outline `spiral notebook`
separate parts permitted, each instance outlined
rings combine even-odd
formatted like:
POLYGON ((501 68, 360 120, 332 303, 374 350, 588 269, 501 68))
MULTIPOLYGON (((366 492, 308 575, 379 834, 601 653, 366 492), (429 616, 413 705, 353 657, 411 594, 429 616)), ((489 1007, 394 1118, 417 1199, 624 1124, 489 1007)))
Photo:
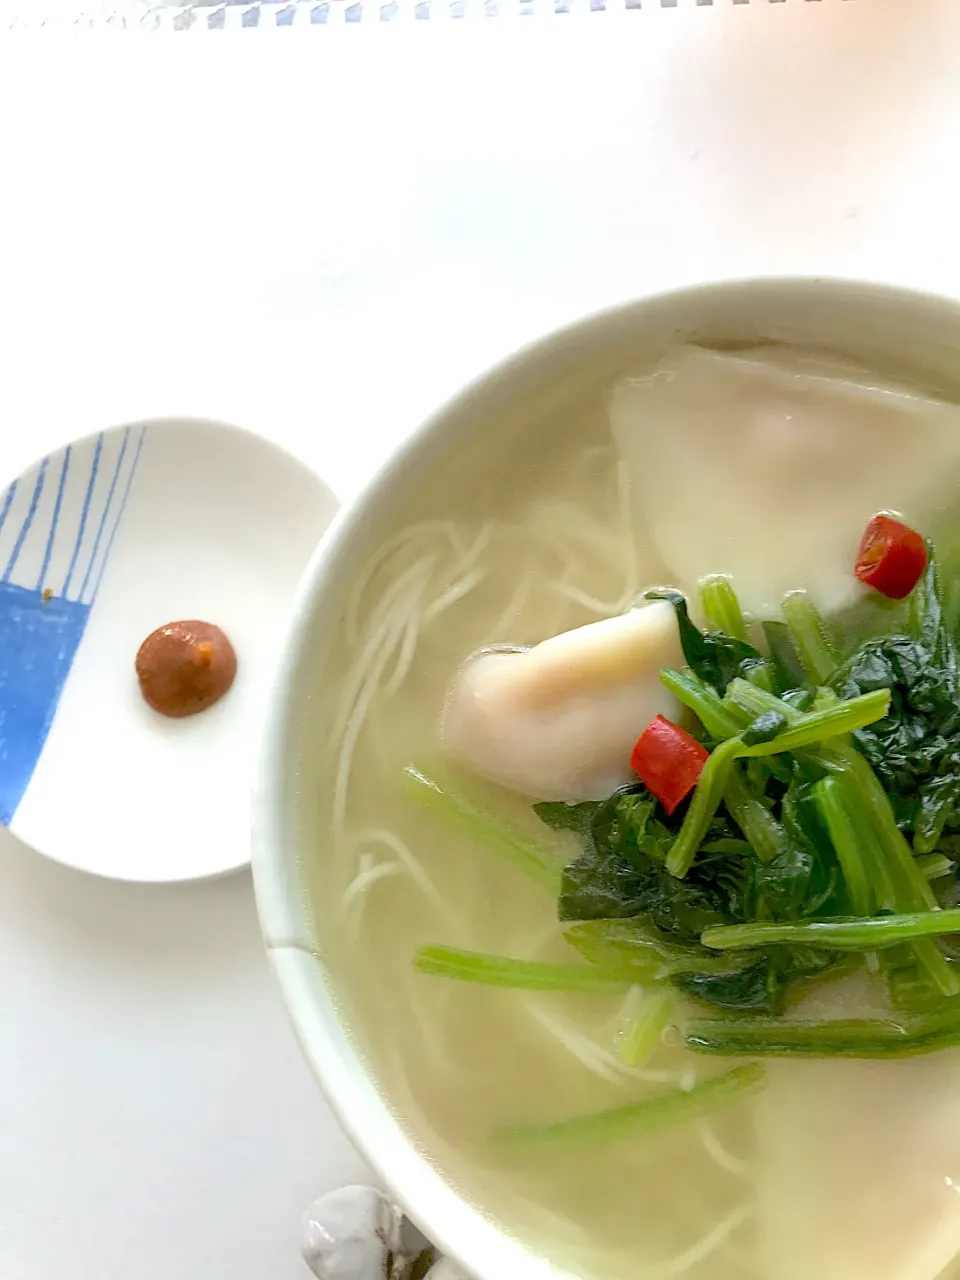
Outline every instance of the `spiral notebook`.
MULTIPOLYGON (((6 0, 0 7, 0 16, 10 25, 28 27, 78 25, 97 27, 191 30, 261 29, 390 23, 532 17, 613 11, 673 10, 691 6, 700 8, 795 3, 830 4, 832 0, 6 0)), ((869 3, 869 0, 833 0, 837 3, 869 3)))

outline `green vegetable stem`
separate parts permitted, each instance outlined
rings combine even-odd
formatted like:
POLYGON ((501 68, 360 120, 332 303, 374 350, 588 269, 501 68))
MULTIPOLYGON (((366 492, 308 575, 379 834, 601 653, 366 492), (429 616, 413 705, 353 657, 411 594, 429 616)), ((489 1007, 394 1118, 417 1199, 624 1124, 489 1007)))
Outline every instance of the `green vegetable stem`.
POLYGON ((505 1150, 543 1152, 577 1151, 643 1136, 708 1117, 755 1094, 766 1083, 763 1066, 755 1063, 741 1066, 707 1080, 688 1091, 676 1089, 614 1109, 577 1116, 556 1122, 501 1129, 494 1134, 495 1145, 505 1150))
POLYGON ((423 768, 411 765, 403 770, 402 787, 405 794, 451 829, 484 846, 549 891, 558 893, 560 885, 560 871, 553 850, 540 844, 521 829, 508 823, 451 785, 443 785, 423 768))

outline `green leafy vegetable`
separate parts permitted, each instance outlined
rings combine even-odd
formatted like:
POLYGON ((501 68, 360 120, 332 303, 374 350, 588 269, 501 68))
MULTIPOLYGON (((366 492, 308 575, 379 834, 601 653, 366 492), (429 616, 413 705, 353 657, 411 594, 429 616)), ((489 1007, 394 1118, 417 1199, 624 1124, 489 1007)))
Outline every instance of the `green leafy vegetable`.
POLYGON ((769 650, 770 660, 776 674, 779 689, 773 691, 798 689, 805 685, 807 678, 806 670, 797 653, 790 630, 785 623, 775 620, 763 622, 762 629, 769 650))
POLYGON ((720 632, 702 632, 690 621, 686 599, 681 592, 668 589, 658 589, 646 592, 645 598, 649 600, 665 600, 675 608, 684 656, 693 672, 720 693, 738 672, 743 662, 762 661, 762 654, 746 641, 720 632))
POLYGON ((511 825, 450 784, 443 785, 421 767, 409 766, 403 770, 401 782, 405 794, 452 829, 484 846, 549 891, 557 893, 560 885, 560 871, 555 854, 519 828, 511 825))
POLYGON ((960 1004, 945 1011, 911 1017, 882 1019, 853 1019, 816 1022, 793 1022, 780 1018, 707 1020, 691 1022, 686 1029, 685 1042, 689 1048, 704 1053, 738 1056, 883 1058, 904 1058, 932 1052, 960 1044, 960 1004))
MULTIPOLYGON (((851 801, 860 817, 858 826, 866 833, 872 833, 880 854, 876 866, 876 891, 878 904, 886 910, 897 912, 929 910, 937 906, 936 898, 928 882, 912 857, 910 849, 896 824, 890 801, 867 762, 854 750, 841 741, 824 750, 823 758, 831 767, 838 768, 846 780, 851 801)), ((912 949, 919 963, 942 993, 948 996, 960 994, 960 978, 948 965, 935 940, 924 938, 912 942, 912 949)))
POLYGON ((742 677, 758 687, 772 693, 778 685, 778 678, 775 667, 769 662, 764 660, 754 662, 746 661, 740 664, 740 673, 742 677))
POLYGON ((707 578, 701 585, 701 607, 711 632, 724 634, 736 641, 747 642, 747 626, 737 597, 728 576, 716 575, 707 578))
POLYGON ((637 980, 637 973, 622 967, 614 969, 591 965, 558 964, 516 959, 433 944, 419 948, 414 954, 414 967, 423 973, 466 982, 519 989, 542 990, 599 994, 623 990, 637 980))
MULTIPOLYGON (((690 800, 671 816, 639 782, 595 803, 536 805, 545 825, 577 836, 581 849, 559 878, 559 912, 569 943, 584 956, 602 988, 629 981, 649 989, 628 998, 627 1053, 637 1062, 657 1039, 672 1000, 665 984, 725 1013, 723 1021, 697 1021, 689 1028, 688 1043, 706 1053, 897 1056, 960 1042, 960 660, 952 628, 960 619, 960 602, 947 622, 933 555, 909 605, 870 613, 885 620, 886 635, 862 619, 825 622, 805 592, 791 592, 783 602, 783 619, 763 622, 766 655, 749 643, 747 624, 728 578, 707 579, 700 593, 707 631, 692 624, 684 595, 669 589, 647 593, 674 607, 687 667, 661 671, 662 684, 701 722, 698 735, 710 752, 690 800), (851 966, 862 963, 886 977, 895 1017, 827 1024, 791 1022, 781 1016, 799 993, 851 966), (837 636, 857 647, 842 655, 837 636)), ((417 775, 430 806, 540 879, 554 874, 550 859, 522 832, 502 828, 472 802, 417 775)), ((419 961, 473 980, 550 985, 586 981, 578 966, 538 967, 491 956, 470 959, 442 948, 419 961)))
POLYGON ((587 833, 602 801, 589 801, 579 803, 545 802, 534 805, 534 812, 548 826, 556 830, 573 832, 581 836, 587 833))
MULTIPOLYGON (((667 870, 679 877, 684 876, 693 863, 709 822, 716 810, 729 779, 736 758, 776 754, 814 745, 829 738, 843 735, 883 717, 889 708, 890 698, 888 691, 878 690, 796 719, 780 733, 769 739, 747 744, 742 736, 726 740, 713 751, 703 768, 680 832, 667 857, 667 870)), ((745 681, 734 679, 730 688, 741 686, 751 687, 745 681)))
POLYGON ((785 620, 806 675, 816 685, 825 684, 836 669, 837 659, 832 646, 828 639, 826 627, 818 611, 805 591, 789 592, 784 599, 782 608, 785 620))
POLYGON ((951 859, 941 853, 932 853, 918 856, 915 860, 918 867, 929 881, 940 879, 953 875, 956 865, 951 859))
POLYGON ((710 735, 719 740, 734 736, 745 726, 745 718, 728 708, 715 688, 697 675, 689 668, 679 671, 665 667, 660 673, 661 682, 677 699, 697 715, 710 735))
POLYGON ((717 949, 765 948, 781 944, 820 947, 836 950, 870 951, 896 945, 919 938, 960 932, 960 909, 945 911, 931 911, 871 917, 839 917, 795 923, 770 923, 758 921, 740 925, 711 927, 704 931, 701 940, 705 946, 717 949))
MULTIPOLYGON (((730 909, 730 894, 738 891, 733 868, 729 870, 727 883, 709 874, 696 876, 684 885, 666 871, 662 857, 640 854, 628 829, 615 820, 607 825, 598 825, 584 851, 564 870, 558 910, 561 921, 586 921, 644 916, 669 936, 685 943, 697 943, 702 929, 725 920, 730 909)), ((655 823, 664 848, 668 848, 673 836, 661 822, 655 823)), ((721 855, 712 866, 728 862, 721 855)))
POLYGON ((870 690, 887 689, 891 694, 891 712, 882 720, 855 733, 856 745, 869 762, 890 799, 898 826, 909 837, 916 853, 932 853, 945 833, 960 830, 960 666, 956 643, 944 625, 936 561, 931 550, 925 575, 911 598, 911 632, 868 639, 841 667, 831 682, 840 696, 845 699, 870 690))
POLYGON ((702 947, 699 942, 681 943, 643 917, 628 919, 597 920, 574 923, 566 928, 565 935, 568 942, 590 962, 614 971, 634 974, 636 982, 659 980, 679 973, 732 974, 756 963, 755 956, 747 959, 736 955, 725 955, 702 947))
MULTIPOLYGON (((724 793, 724 801, 730 815, 746 837, 747 852, 753 851, 762 862, 771 862, 784 852, 787 846, 787 839, 785 830, 748 782, 740 766, 735 765, 731 771, 724 793)), ((701 849, 712 850, 705 845, 701 845, 701 849)))
POLYGON ((686 994, 705 1002, 728 1010, 751 1013, 778 1013, 782 1006, 782 990, 776 968, 771 959, 766 958, 730 974, 718 974, 686 972, 678 974, 672 979, 674 986, 686 994))
MULTIPOLYGON (((760 911, 771 918, 802 918, 820 911, 835 885, 831 867, 823 865, 798 825, 790 831, 774 823, 780 839, 769 865, 762 862, 746 842, 725 834, 725 819, 714 820, 694 867, 685 879, 674 878, 663 866, 662 855, 636 865, 603 841, 591 843, 566 870, 559 908, 562 920, 577 920, 566 929, 566 939, 590 961, 611 967, 635 966, 639 980, 664 979, 696 998, 722 1007, 775 1012, 782 1007, 788 984, 834 963, 834 957, 823 952, 800 954, 771 966, 753 954, 741 960, 706 949, 699 941, 704 928, 750 920, 760 911)), ((601 834, 623 836, 620 824, 606 824, 601 834)), ((673 835, 663 824, 658 824, 666 848, 673 835)))
POLYGON ((808 689, 790 689, 782 694, 782 701, 792 709, 800 712, 804 712, 810 709, 814 701, 814 696, 808 689))
POLYGON ((647 1060, 659 1042, 674 1013, 676 1000, 669 991, 661 989, 645 991, 635 987, 627 997, 628 1006, 617 1041, 617 1051, 620 1057, 627 1065, 637 1067, 647 1060))
POLYGON ((813 785, 812 792, 824 821, 842 871, 852 905, 857 914, 867 915, 872 912, 876 901, 872 883, 872 875, 880 859, 873 845, 869 831, 858 830, 858 824, 853 805, 846 798, 846 780, 842 776, 823 778, 813 785))
POLYGON ((552 1152, 574 1151, 642 1136, 710 1116, 749 1097, 762 1088, 765 1080, 764 1069, 760 1064, 748 1064, 707 1080, 688 1091, 674 1089, 656 1096, 609 1110, 575 1117, 557 1122, 502 1129, 494 1135, 497 1146, 508 1149, 552 1152))
POLYGON ((757 717, 741 735, 741 740, 745 746, 749 746, 770 741, 782 734, 787 727, 788 721, 783 713, 775 710, 771 710, 763 713, 757 717))

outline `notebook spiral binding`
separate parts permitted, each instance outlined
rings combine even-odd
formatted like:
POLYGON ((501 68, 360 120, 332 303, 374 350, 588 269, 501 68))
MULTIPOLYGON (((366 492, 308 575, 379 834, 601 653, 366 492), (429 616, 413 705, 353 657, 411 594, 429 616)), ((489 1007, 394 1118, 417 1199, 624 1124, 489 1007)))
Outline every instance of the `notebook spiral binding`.
POLYGON ((818 4, 823 7, 862 2, 858 0, 252 0, 116 0, 112 3, 87 4, 80 0, 45 0, 0 0, 0 29, 42 29, 85 28, 157 30, 205 30, 316 27, 355 24, 559 16, 571 13, 666 10, 747 6, 818 4))

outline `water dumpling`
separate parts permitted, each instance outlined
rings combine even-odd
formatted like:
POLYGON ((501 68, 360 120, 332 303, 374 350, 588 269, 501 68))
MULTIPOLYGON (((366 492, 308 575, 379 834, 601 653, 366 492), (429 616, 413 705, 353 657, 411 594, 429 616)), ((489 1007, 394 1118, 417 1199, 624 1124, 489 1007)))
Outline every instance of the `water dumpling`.
POLYGON ((674 582, 690 592, 707 573, 728 573, 745 608, 762 617, 774 612, 785 592, 806 587, 830 611, 858 591, 851 570, 864 524, 879 509, 897 510, 927 529, 940 480, 954 476, 960 452, 959 407, 877 378, 855 365, 800 349, 755 348, 732 353, 681 345, 669 351, 650 371, 619 382, 611 398, 613 437, 629 466, 635 511, 657 544, 674 582), (663 429, 649 430, 652 421, 664 424, 663 429))
POLYGON ((670 603, 654 602, 621 615, 568 631, 525 650, 486 652, 469 661, 458 675, 448 701, 441 731, 450 754, 487 778, 537 799, 575 801, 602 798, 630 779, 629 756, 639 734, 657 713, 676 719, 678 706, 659 681, 660 667, 683 665, 676 615, 670 603))
POLYGON ((960 1050, 952 1050, 904 1061, 810 1061, 773 1063, 768 1066, 768 1090, 758 1103, 757 1121, 760 1150, 760 1236, 765 1278, 780 1280, 933 1280, 960 1252, 960 1050))
MULTIPOLYGON (((952 1049, 927 1056, 898 1061, 809 1059, 768 1062, 768 1088, 757 1104, 759 1246, 765 1280, 934 1280, 960 1252, 960 1050, 952 1049)), ((885 1016, 881 995, 862 974, 835 983, 808 997, 795 1012, 802 1018, 885 1016)))

